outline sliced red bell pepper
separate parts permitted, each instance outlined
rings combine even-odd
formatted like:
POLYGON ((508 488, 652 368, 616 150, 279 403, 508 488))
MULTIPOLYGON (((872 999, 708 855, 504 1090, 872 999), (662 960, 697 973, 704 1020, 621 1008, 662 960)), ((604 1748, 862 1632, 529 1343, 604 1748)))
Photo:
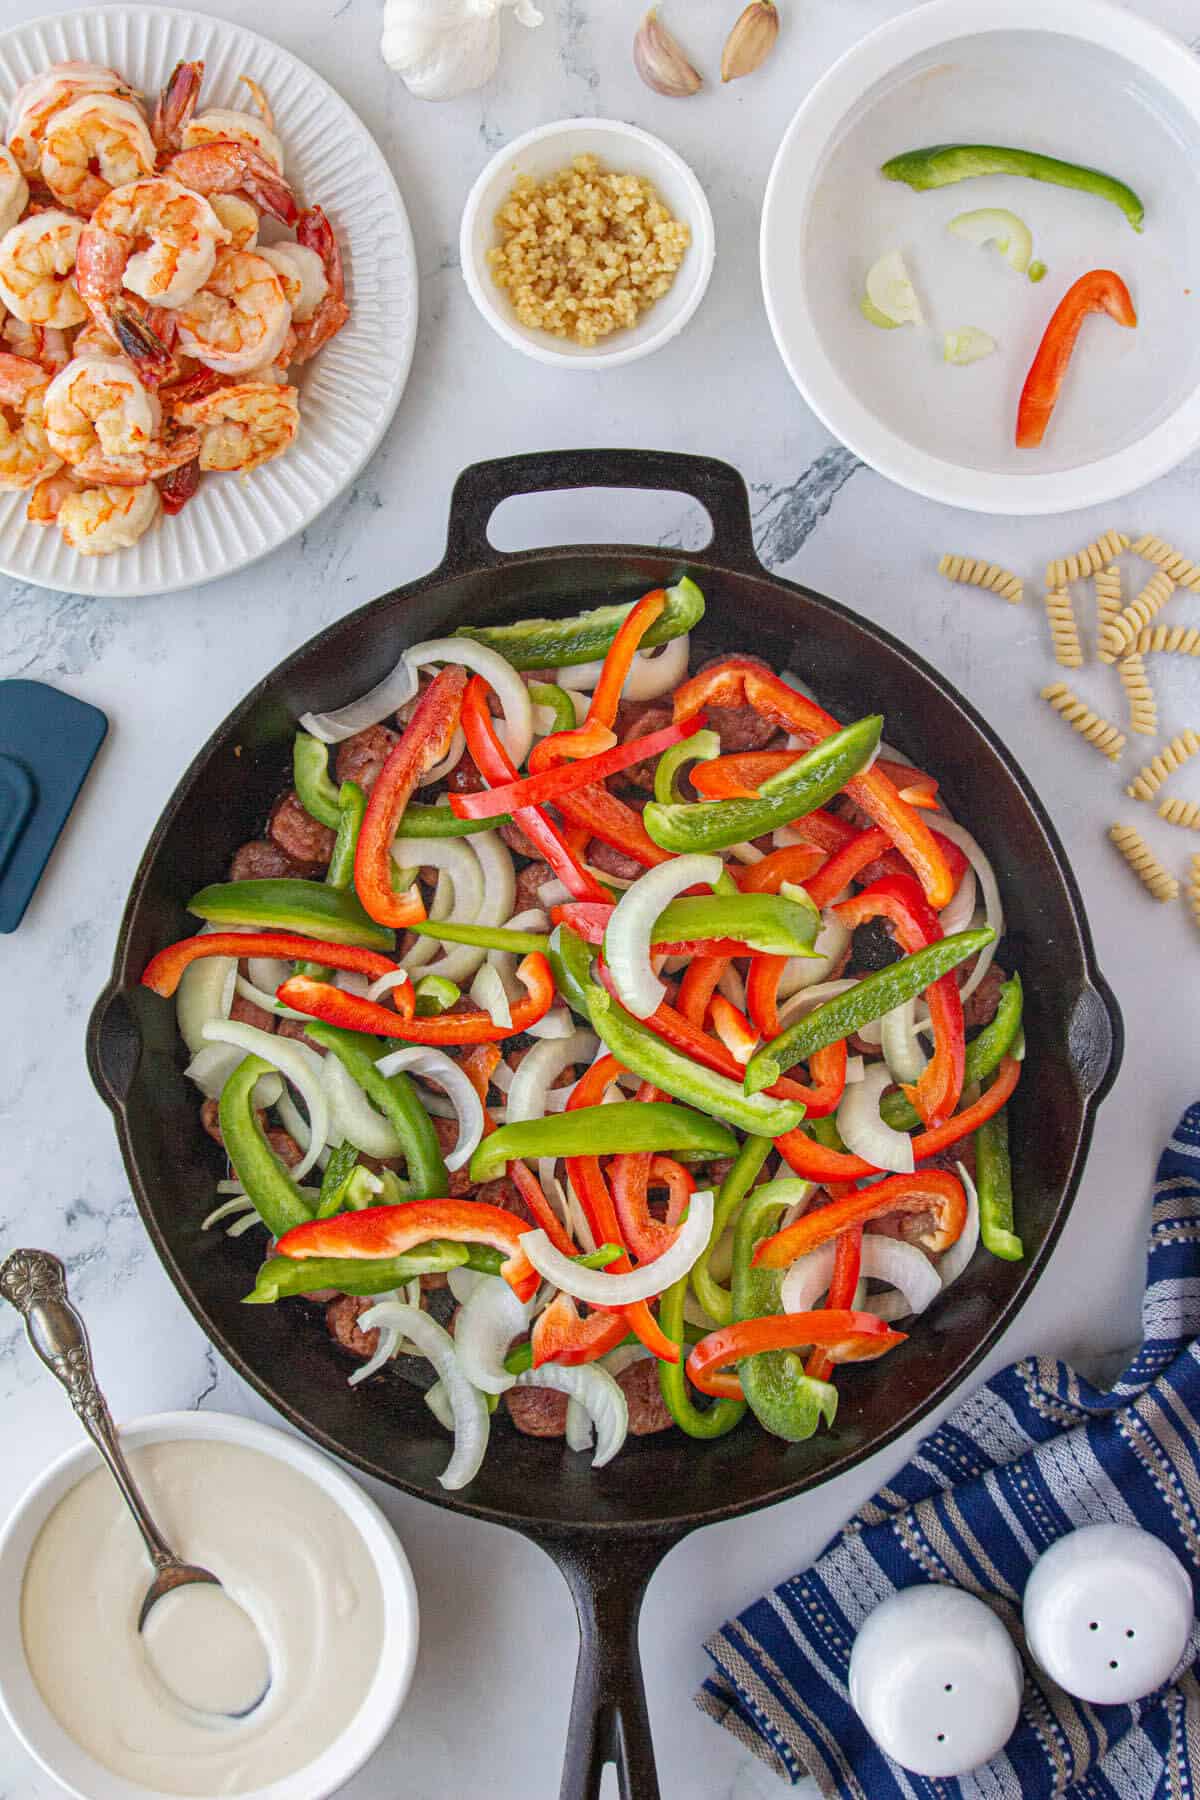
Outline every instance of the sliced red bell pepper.
MULTIPOLYGON (((943 1125, 912 1137, 914 1158, 919 1163, 937 1155, 973 1132, 1002 1108, 1018 1084, 1022 1065, 1014 1057, 1006 1056, 1001 1059, 994 1079, 978 1101, 954 1115, 943 1125)), ((827 1186, 831 1183, 852 1182, 880 1173, 877 1167, 860 1157, 830 1149, 798 1129, 775 1139, 776 1146, 795 1174, 827 1186)))
POLYGON ((530 1299, 540 1280, 521 1247, 520 1238, 530 1229, 526 1222, 504 1209, 479 1201, 450 1198, 414 1201, 347 1212, 299 1225, 284 1233, 277 1242, 275 1254, 297 1259, 336 1257, 373 1260, 396 1257, 422 1243, 437 1239, 491 1245, 507 1258, 500 1271, 521 1299, 530 1299))
MULTIPOLYGON (((468 1076, 482 1104, 486 1109, 491 1079, 502 1058, 502 1052, 493 1044, 480 1044, 467 1050, 457 1058, 459 1065, 468 1076)), ((489 1128, 495 1129, 494 1122, 489 1128)))
MULTIPOLYGON (((475 676, 468 684, 462 706, 462 723, 469 750, 484 779, 495 787, 517 781, 517 771, 495 732, 487 704, 488 687, 481 677, 475 676)), ((572 893, 579 899, 606 901, 609 894, 576 860, 555 825, 536 807, 528 806, 513 815, 513 819, 572 893)))
POLYGON ((678 1235, 679 1222, 695 1187, 694 1180, 681 1163, 667 1156, 636 1153, 615 1157, 610 1166, 611 1189, 623 1241, 641 1265, 654 1261, 668 1249, 678 1235), (649 1211, 649 1191, 652 1186, 666 1186, 669 1198, 666 1220, 656 1219, 649 1211))
MULTIPOLYGON (((860 1276, 862 1255, 862 1226, 846 1229, 836 1240, 835 1259, 829 1287, 824 1304, 830 1310, 848 1309, 852 1307, 860 1276)), ((834 1359, 826 1347, 813 1350, 805 1372, 810 1379, 826 1382, 830 1380, 835 1366, 834 1359)))
POLYGON ((159 952, 147 966, 141 983, 167 998, 175 993, 185 969, 197 959, 214 956, 241 958, 249 956, 315 961, 325 966, 367 974, 374 979, 395 971, 398 965, 389 957, 364 948, 334 944, 293 933, 264 931, 259 933, 209 933, 183 939, 159 952))
MULTIPOLYGON (((751 659, 734 657, 689 679, 674 695, 674 715, 677 720, 687 718, 708 704, 723 705, 749 704, 764 718, 810 743, 819 742, 841 729, 835 719, 814 702, 796 692, 751 659)), ((900 796, 891 780, 875 766, 849 780, 845 792, 886 832, 911 865, 935 911, 946 905, 953 894, 953 882, 946 861, 921 815, 900 796)))
MULTIPOLYGON (((799 751, 768 751, 735 753, 699 764, 690 777, 697 792, 706 798, 752 797, 757 794, 762 784, 794 763, 803 752, 799 751)), ((920 809, 936 809, 937 779, 921 771, 884 757, 877 757, 874 765, 891 779, 904 800, 920 809)))
MULTIPOLYGON (((903 1091, 927 1127, 941 1126, 954 1112, 961 1096, 964 1078, 966 1046, 963 1008, 956 976, 952 971, 932 984, 925 992, 934 1032, 934 1053, 915 1084, 903 1086, 903 1091)), ((836 915, 851 930, 875 917, 888 918, 901 949, 910 954, 944 937, 942 925, 911 876, 886 876, 834 908, 836 915)))
POLYGON ((529 1211, 556 1249, 566 1256, 573 1257, 579 1253, 578 1248, 560 1220, 557 1213, 547 1198, 538 1179, 522 1160, 515 1159, 506 1164, 506 1173, 513 1182, 529 1211))
POLYGON ((558 801, 562 794, 600 782, 629 767, 656 756, 701 729, 705 722, 702 713, 691 720, 670 726, 581 760, 561 763, 514 782, 473 793, 449 795, 451 810, 462 819, 482 819, 558 801))
POLYGON ((747 1009, 761 1036, 768 1039, 778 1036, 781 1028, 778 1016, 777 993, 787 960, 784 956, 755 956, 750 964, 746 981, 747 1009))
POLYGON ((942 1169, 918 1169, 914 1173, 899 1175, 852 1192, 808 1212, 781 1231, 759 1241, 752 1256, 755 1267, 784 1268, 845 1230, 891 1213, 933 1214, 933 1224, 914 1231, 912 1239, 932 1254, 941 1253, 960 1238, 967 1216, 967 1200, 959 1178, 942 1169))
POLYGON ((729 963, 730 955, 713 950, 704 955, 693 957, 684 973, 676 997, 677 1008, 684 1018, 698 1028, 702 1028, 712 996, 729 963))
POLYGON ((717 992, 712 996, 709 1007, 709 1016, 713 1031, 737 1064, 744 1068, 759 1043, 759 1034, 750 1021, 724 994, 717 992))
POLYGON ((769 1351, 796 1349, 810 1345, 851 1346, 857 1339, 889 1349, 904 1341, 905 1334, 894 1332, 874 1314, 845 1310, 824 1309, 799 1313, 765 1315, 719 1328, 694 1345, 685 1364, 688 1378, 702 1392, 720 1396, 730 1395, 730 1384, 720 1382, 718 1372, 743 1359, 769 1351))
POLYGON ((615 744, 613 729, 623 687, 628 677, 637 647, 667 605, 666 591, 658 589, 648 593, 633 607, 620 626, 605 657, 584 724, 573 730, 552 734, 533 747, 529 760, 530 773, 540 773, 566 760, 593 756, 615 744))
MULTIPOLYGON (((586 830, 589 841, 594 836, 647 868, 672 860, 672 853, 655 844, 646 831, 639 814, 604 787, 593 785, 562 796, 557 804, 567 824, 586 830)), ((593 894, 579 895, 580 898, 610 898, 602 889, 593 894)))
POLYGON ((405 731, 389 755, 370 794, 359 833, 354 865, 354 887, 364 908, 378 923, 398 928, 424 920, 425 909, 415 884, 404 896, 394 892, 392 846, 401 817, 421 778, 446 755, 459 723, 468 677, 465 669, 452 664, 440 670, 421 697, 405 731))
POLYGON ((1082 276, 1072 285, 1053 313, 1029 370, 1019 401, 1015 440, 1018 448, 1034 448, 1041 444, 1054 409, 1084 319, 1091 313, 1104 312, 1126 329, 1137 326, 1137 314, 1125 282, 1113 271, 1099 268, 1082 276))
MULTIPOLYGON (((804 884, 810 898, 821 909, 830 904, 854 880, 877 861, 897 873, 911 874, 911 868, 906 859, 892 849, 889 835, 879 827, 873 827, 856 834, 804 884)), ((934 829, 932 835, 946 862, 956 892, 968 865, 968 860, 958 845, 934 829)))
POLYGON ((556 998, 553 976, 544 956, 533 952, 519 963, 516 974, 526 989, 526 995, 511 1006, 512 1025, 497 1026, 485 1010, 425 1017, 415 1016, 410 988, 393 989, 397 1010, 356 996, 330 984, 303 976, 293 976, 276 991, 279 999, 296 1010, 348 1029, 420 1044, 450 1046, 498 1042, 527 1030, 545 1016, 556 998))
POLYGON ((535 1320, 531 1335, 533 1367, 537 1368, 550 1361, 570 1366, 596 1360, 618 1345, 628 1333, 628 1322, 621 1312, 594 1311, 582 1318, 572 1297, 560 1292, 535 1320))
POLYGON ((785 882, 802 885, 815 873, 825 859, 826 852, 810 843, 782 847, 767 854, 758 862, 734 867, 731 871, 741 893, 778 893, 785 882))
POLYGON ((822 809, 817 809, 791 823, 787 830, 803 843, 821 849, 827 857, 835 854, 857 835, 857 828, 846 819, 822 809))

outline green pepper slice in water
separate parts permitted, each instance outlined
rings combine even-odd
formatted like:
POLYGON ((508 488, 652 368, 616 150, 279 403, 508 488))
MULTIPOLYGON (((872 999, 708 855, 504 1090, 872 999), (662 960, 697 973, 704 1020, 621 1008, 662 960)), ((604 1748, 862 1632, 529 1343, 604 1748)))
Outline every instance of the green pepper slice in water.
MULTIPOLYGON (((603 658, 636 602, 609 605, 562 619, 532 618, 501 626, 462 627, 454 634, 470 638, 498 651, 516 670, 561 668, 603 658)), ((640 649, 650 649, 692 630, 704 615, 705 603, 701 590, 686 576, 667 591, 667 605, 641 641, 640 649)))
POLYGON ((902 182, 918 193, 950 185, 965 179, 993 175, 1007 175, 1023 177, 1088 193, 1114 204, 1138 233, 1143 229, 1145 210, 1142 200, 1127 184, 1101 171, 1020 148, 993 145, 943 144, 906 152, 883 163, 880 172, 886 179, 902 182))
MULTIPOLYGON (((831 1427, 836 1415, 838 1398, 835 1386, 807 1377, 800 1355, 790 1351, 770 1351, 745 1358, 736 1366, 748 1404, 765 1430, 790 1442, 800 1442, 812 1437, 822 1418, 831 1427)), ((736 1322, 780 1313, 783 1272, 755 1268, 751 1260, 758 1240, 774 1231, 779 1213, 811 1190, 811 1184, 791 1179, 770 1182, 747 1196, 734 1231, 732 1288, 733 1316, 736 1322)))

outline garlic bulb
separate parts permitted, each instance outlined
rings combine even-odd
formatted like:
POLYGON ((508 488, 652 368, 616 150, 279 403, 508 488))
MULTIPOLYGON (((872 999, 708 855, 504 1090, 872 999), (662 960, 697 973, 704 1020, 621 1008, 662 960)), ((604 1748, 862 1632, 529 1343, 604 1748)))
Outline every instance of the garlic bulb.
POLYGON ((513 6, 518 21, 529 28, 541 24, 543 16, 529 0, 386 0, 381 50, 385 63, 400 74, 411 94, 426 100, 450 99, 482 87, 491 79, 497 66, 500 43, 500 14, 505 6, 513 6))

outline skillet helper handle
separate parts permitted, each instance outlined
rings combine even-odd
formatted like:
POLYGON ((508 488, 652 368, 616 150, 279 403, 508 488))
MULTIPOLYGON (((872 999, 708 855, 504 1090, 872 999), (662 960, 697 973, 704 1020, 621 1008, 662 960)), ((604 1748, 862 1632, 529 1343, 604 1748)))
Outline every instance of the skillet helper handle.
POLYGON ((541 1540, 564 1574, 574 1598, 580 1630, 580 1645, 559 1800, 599 1800, 604 1767, 610 1762, 616 1765, 620 1800, 661 1800, 638 1644, 638 1621, 647 1585, 661 1560, 684 1533, 649 1539, 596 1544, 541 1540))
POLYGON ((679 492, 699 502, 710 516, 714 535, 702 554, 729 568, 760 575, 764 573, 755 553, 747 488, 738 470, 716 459, 673 452, 603 448, 578 451, 544 451, 470 465, 457 479, 451 498, 444 574, 505 561, 504 554, 493 547, 487 536, 488 523, 497 506, 514 495, 588 488, 661 490, 679 492))

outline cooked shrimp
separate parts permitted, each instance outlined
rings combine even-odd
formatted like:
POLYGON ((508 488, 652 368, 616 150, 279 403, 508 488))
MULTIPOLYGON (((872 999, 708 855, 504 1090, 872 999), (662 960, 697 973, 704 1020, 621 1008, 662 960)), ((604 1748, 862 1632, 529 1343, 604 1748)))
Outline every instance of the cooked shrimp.
POLYGON ((124 358, 87 356, 75 358, 51 383, 46 396, 46 430, 51 446, 64 461, 85 473, 89 457, 97 453, 104 458, 144 456, 157 437, 161 422, 161 407, 156 397, 145 388, 132 364, 124 358))
POLYGON ((38 364, 17 356, 0 352, 0 489, 11 490, 31 487, 59 468, 61 460, 49 443, 44 424, 44 403, 47 390, 47 374, 38 364))
POLYGON ((159 493, 152 483, 134 486, 109 485, 91 486, 67 495, 61 500, 57 517, 64 540, 82 555, 103 555, 134 546, 157 520, 160 510, 159 493))
POLYGON ((258 210, 240 194, 218 194, 210 195, 209 203, 224 227, 229 233, 229 246, 235 250, 254 250, 257 246, 260 220, 258 210))
POLYGON ((183 131, 196 106, 203 78, 204 61, 181 62, 177 63, 160 94, 151 126, 151 136, 160 153, 178 151, 183 145, 183 131))
POLYGON ((299 216, 296 227, 298 247, 315 252, 321 259, 327 282, 327 290, 310 317, 299 326, 293 360, 302 363, 314 356, 343 326, 350 316, 344 293, 344 274, 340 250, 328 220, 320 206, 312 206, 299 216))
POLYGON ((5 321, 0 333, 4 346, 13 354, 39 364, 48 377, 56 373, 71 360, 72 350, 67 332, 59 329, 30 324, 10 315, 5 321))
POLYGON ((68 213, 55 210, 30 216, 11 228, 0 241, 0 297, 16 317, 29 324, 65 329, 78 324, 87 317, 87 310, 77 291, 74 274, 82 221, 68 213))
POLYGON ((87 356, 118 357, 123 354, 119 340, 103 326, 90 319, 77 331, 71 346, 72 355, 79 357, 87 356))
POLYGON ((254 204, 290 227, 296 223, 299 213, 294 194, 286 181, 270 162, 249 144, 218 140, 183 151, 169 161, 165 173, 206 197, 216 193, 245 193, 254 204))
POLYGON ((38 481, 31 494, 26 509, 26 519, 31 523, 48 524, 56 521, 62 504, 68 495, 81 491, 81 486, 71 470, 60 469, 57 473, 45 477, 38 481))
POLYGON ((226 250, 219 252, 214 271, 203 288, 175 311, 181 348, 211 369, 230 375, 242 374, 275 358, 284 344, 290 325, 290 310, 277 272, 257 254, 226 250))
POLYGON ((77 286, 94 319, 112 330, 113 305, 125 288, 155 307, 174 307, 193 296, 212 271, 218 248, 229 240, 227 231, 205 198, 166 178, 148 178, 114 189, 99 205, 80 236, 77 259, 77 286))
POLYGON ((259 247, 258 254, 271 264, 281 279, 285 295, 292 310, 293 321, 298 324, 311 319, 317 307, 329 290, 329 284, 321 258, 317 252, 303 244, 283 242, 269 247, 259 247))
POLYGON ((251 146, 281 174, 284 166, 282 147, 274 128, 274 118, 259 84, 243 74, 240 79, 248 88, 261 113, 261 119, 237 109, 212 108, 189 117, 183 128, 182 143, 186 149, 217 141, 231 141, 251 146))
POLYGON ((79 61, 70 61, 55 64, 17 89, 10 108, 7 135, 10 149, 27 177, 36 174, 39 168, 43 135, 52 117, 84 95, 105 93, 132 98, 132 90, 114 69, 79 61))
POLYGON ((296 388, 258 381, 248 381, 219 389, 206 397, 173 407, 173 416, 183 424, 199 428, 201 434, 200 469, 247 472, 282 454, 294 440, 299 423, 299 403, 296 388))
POLYGON ((10 149, 0 144, 0 235, 8 231, 20 218, 29 200, 28 184, 16 158, 10 149))
POLYGON ((52 194, 63 205, 88 217, 110 191, 154 173, 156 154, 146 121, 134 101, 107 94, 85 96, 57 114, 48 125, 42 143, 41 174, 52 194))

